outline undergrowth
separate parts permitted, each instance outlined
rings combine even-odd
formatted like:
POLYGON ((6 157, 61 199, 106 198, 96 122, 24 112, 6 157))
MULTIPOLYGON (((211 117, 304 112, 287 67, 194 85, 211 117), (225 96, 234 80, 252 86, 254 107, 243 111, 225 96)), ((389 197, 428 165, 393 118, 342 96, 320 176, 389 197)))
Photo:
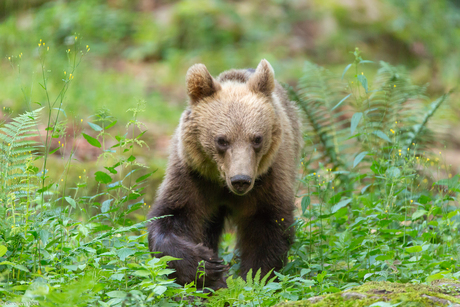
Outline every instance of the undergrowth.
MULTIPOLYGON (((72 120, 65 112, 65 94, 80 60, 89 49, 67 51, 70 69, 62 78, 62 90, 54 100, 48 95, 45 42, 40 42, 42 75, 41 85, 48 99, 35 110, 28 102, 29 111, 4 122, 0 129, 1 175, 0 238, 0 299, 4 302, 26 302, 48 306, 202 306, 270 306, 280 302, 300 300, 321 294, 341 291, 369 281, 387 281, 403 283, 428 283, 440 278, 458 279, 460 273, 456 265, 459 258, 458 228, 460 215, 456 198, 459 188, 458 176, 443 162, 442 153, 429 152, 436 142, 436 134, 429 126, 435 112, 447 101, 448 93, 430 103, 424 93, 425 87, 413 85, 402 69, 382 62, 375 80, 369 80, 360 70, 361 65, 378 65, 362 59, 359 50, 354 51, 354 62, 345 68, 342 76, 336 76, 320 67, 307 62, 297 90, 288 89, 292 99, 296 100, 304 116, 305 132, 299 191, 300 207, 295 225, 296 237, 286 267, 273 278, 250 273, 245 281, 240 277, 229 275, 226 288, 211 294, 192 285, 180 286, 167 276, 173 271, 166 266, 172 257, 151 258, 146 238, 146 221, 135 223, 133 215, 145 217, 149 206, 143 199, 146 179, 154 173, 135 157, 135 147, 148 150, 142 138, 146 130, 137 116, 146 109, 142 100, 129 110, 132 119, 123 128, 106 108, 91 117, 90 121, 72 120), (72 171, 77 144, 72 145, 70 150, 51 149, 51 139, 65 140, 67 127, 72 126, 72 132, 99 150, 98 169, 82 171, 77 182, 67 182, 67 174, 72 171), (51 154, 60 154, 67 159, 65 170, 57 182, 52 181, 53 165, 46 164, 51 154), (97 182, 97 192, 91 196, 86 188, 89 181, 97 182), (40 116, 45 117, 45 135, 39 128, 40 116), (114 132, 116 128, 126 130, 121 135, 114 132)), ((237 267, 236 252, 230 246, 231 236, 225 236, 220 253, 226 261, 237 267)), ((17 58, 8 58, 12 65, 19 68, 17 58)), ((26 102, 33 101, 25 95, 26 102)))

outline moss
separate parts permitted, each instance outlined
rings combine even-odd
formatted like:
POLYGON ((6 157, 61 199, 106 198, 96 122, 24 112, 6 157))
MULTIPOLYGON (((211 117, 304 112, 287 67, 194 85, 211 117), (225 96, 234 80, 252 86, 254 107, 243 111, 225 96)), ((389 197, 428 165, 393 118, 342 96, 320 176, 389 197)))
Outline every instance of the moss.
POLYGON ((450 280, 448 281, 438 281, 433 285, 422 285, 404 284, 384 282, 369 282, 355 288, 342 292, 331 294, 296 302, 283 303, 276 306, 308 306, 327 307, 342 306, 365 307, 377 302, 401 303, 400 307, 418 306, 422 307, 429 306, 446 306, 450 303, 455 304, 460 304, 460 298, 452 296, 459 293, 460 285, 450 280), (448 289, 445 288, 447 283, 448 289))

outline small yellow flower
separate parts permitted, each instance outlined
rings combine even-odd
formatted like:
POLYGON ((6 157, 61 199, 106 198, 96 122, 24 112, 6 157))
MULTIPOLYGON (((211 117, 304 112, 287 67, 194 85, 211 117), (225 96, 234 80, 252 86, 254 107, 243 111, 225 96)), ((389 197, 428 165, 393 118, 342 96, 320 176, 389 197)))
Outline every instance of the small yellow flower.
POLYGON ((49 45, 47 48, 47 51, 49 51, 49 45))
POLYGON ((318 175, 318 179, 320 176, 321 175, 318 175))
POLYGON ((10 143, 8 143, 8 146, 10 146, 10 143))
POLYGON ((401 149, 399 149, 399 152, 401 152, 401 149))
POLYGON ((427 183, 427 179, 426 178, 422 181, 425 183, 427 183))
POLYGON ((385 210, 386 213, 389 213, 387 212, 389 211, 385 210))
POLYGON ((399 156, 401 156, 401 153, 399 153, 399 156))
POLYGON ((64 144, 62 144, 62 147, 64 147, 64 144))
POLYGON ((41 45, 39 42, 38 46, 40 47, 41 45))
POLYGON ((62 142, 58 141, 59 144, 62 142))
POLYGON ((146 204, 147 203, 144 203, 144 207, 146 204))
POLYGON ((452 178, 452 174, 449 174, 448 177, 451 178, 452 178))
POLYGON ((22 54, 19 54, 19 58, 21 58, 22 54))
POLYGON ((87 44, 86 46, 87 50, 89 47, 87 44))
POLYGON ((389 130, 394 134, 395 134, 395 131, 392 129, 389 130))
POLYGON ((66 51, 70 52, 70 48, 66 51))
POLYGON ((362 76, 364 74, 362 71, 362 76))
POLYGON ((427 158, 427 162, 431 159, 427 158))
POLYGON ((86 169, 84 169, 84 172, 86 172, 86 169))
POLYGON ((63 182, 63 179, 61 179, 61 182, 63 182))
POLYGON ((453 257, 451 257, 451 260, 453 260, 453 257))
POLYGON ((316 175, 316 173, 313 174, 316 175))
POLYGON ((407 148, 407 152, 408 151, 411 149, 407 148))
POLYGON ((8 57, 8 60, 11 60, 11 57, 8 57))
POLYGON ((331 188, 334 189, 334 187, 331 188))
POLYGON ((75 40, 77 40, 77 36, 75 36, 75 40))
POLYGON ((43 43, 43 46, 45 46, 45 43, 43 43))
POLYGON ((393 86, 396 87, 396 84, 393 86))
POLYGON ((79 176, 79 179, 81 179, 81 176, 79 176))
POLYGON ((441 155, 441 152, 438 153, 441 155))
POLYGON ((410 200, 411 203, 413 203, 413 200, 410 200))
POLYGON ((66 75, 66 71, 64 71, 65 76, 66 75))
POLYGON ((282 218, 281 221, 284 221, 284 218, 282 218))
POLYGON ((87 51, 88 53, 90 50, 90 48, 88 48, 87 51))

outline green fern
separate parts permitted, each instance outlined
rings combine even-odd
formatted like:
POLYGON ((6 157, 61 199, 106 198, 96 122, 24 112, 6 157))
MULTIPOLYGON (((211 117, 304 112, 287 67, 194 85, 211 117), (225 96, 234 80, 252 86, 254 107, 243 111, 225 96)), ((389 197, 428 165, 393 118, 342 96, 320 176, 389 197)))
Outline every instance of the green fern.
POLYGON ((36 122, 38 115, 42 108, 29 112, 27 112, 14 118, 9 122, 0 127, 0 178, 1 188, 0 199, 4 204, 8 194, 13 193, 21 195, 24 189, 31 189, 30 183, 25 183, 25 179, 30 175, 27 171, 30 164, 28 162, 33 156, 38 147, 38 142, 33 139, 38 136, 36 126, 36 122))
MULTIPOLYGON (((324 163, 328 169, 347 171, 353 168, 353 157, 360 152, 374 152, 386 158, 391 154, 392 147, 396 144, 408 148, 411 144, 417 143, 417 149, 422 149, 423 145, 432 141, 431 134, 427 126, 428 122, 448 96, 448 93, 432 103, 428 111, 424 112, 426 102, 425 87, 413 85, 403 69, 381 62, 371 90, 367 80, 364 76, 358 75, 347 86, 341 79, 325 69, 314 64, 307 62, 297 92, 288 88, 291 99, 295 100, 304 112, 306 120, 305 133, 310 141, 305 143, 305 153, 311 153, 311 158, 304 162, 304 166, 316 169, 318 162, 324 163), (349 128, 354 120, 357 128, 353 131, 349 128)), ((358 65, 364 61, 359 59, 354 64, 358 65)), ((339 172, 338 177, 344 177, 344 174, 339 172)), ((342 183, 348 178, 341 178, 342 183)))

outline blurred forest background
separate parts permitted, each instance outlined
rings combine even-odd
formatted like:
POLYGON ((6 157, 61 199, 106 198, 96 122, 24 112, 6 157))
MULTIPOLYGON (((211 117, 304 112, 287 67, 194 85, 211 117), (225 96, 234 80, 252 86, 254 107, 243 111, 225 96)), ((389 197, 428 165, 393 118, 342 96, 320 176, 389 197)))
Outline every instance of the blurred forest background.
MULTIPOLYGON (((152 179, 153 186, 161 180, 167 162, 169 140, 186 105, 185 74, 188 68, 195 63, 204 63, 214 76, 227 69, 255 67, 261 58, 266 58, 274 68, 279 81, 295 86, 302 73, 304 60, 309 60, 340 74, 353 57, 349 52, 359 47, 365 59, 377 63, 382 60, 394 65, 404 65, 414 82, 420 85, 427 84, 427 93, 434 97, 457 87, 460 79, 460 0, 263 0, 250 1, 190 0, 0 0, 0 90, 0 105, 3 110, 3 120, 37 107, 34 103, 45 102, 45 93, 40 86, 41 70, 37 46, 41 39, 49 47, 45 69, 51 71, 48 90, 56 96, 60 90, 68 59, 66 50, 74 50, 75 36, 83 49, 89 50, 76 71, 64 103, 67 126, 66 136, 55 141, 54 148, 64 144, 61 150, 54 155, 52 177, 60 177, 59 164, 63 168, 73 143, 78 146, 75 156, 76 160, 68 174, 70 181, 77 180, 84 170, 96 170, 97 148, 89 146, 81 136, 73 133, 82 121, 86 133, 96 135, 87 123, 95 119, 94 115, 110 116, 125 124, 131 117, 126 111, 142 99, 146 102, 146 111, 139 116, 149 129, 143 138, 150 147, 135 153, 138 160, 157 170, 152 179)), ((460 167, 460 109, 458 93, 454 93, 450 103, 438 115, 439 131, 443 137, 439 146, 448 146, 444 151, 446 161, 457 173, 460 167)), ((366 65, 365 74, 373 76, 379 65, 366 65)), ((155 188, 147 190, 146 201, 153 201, 155 188)))

